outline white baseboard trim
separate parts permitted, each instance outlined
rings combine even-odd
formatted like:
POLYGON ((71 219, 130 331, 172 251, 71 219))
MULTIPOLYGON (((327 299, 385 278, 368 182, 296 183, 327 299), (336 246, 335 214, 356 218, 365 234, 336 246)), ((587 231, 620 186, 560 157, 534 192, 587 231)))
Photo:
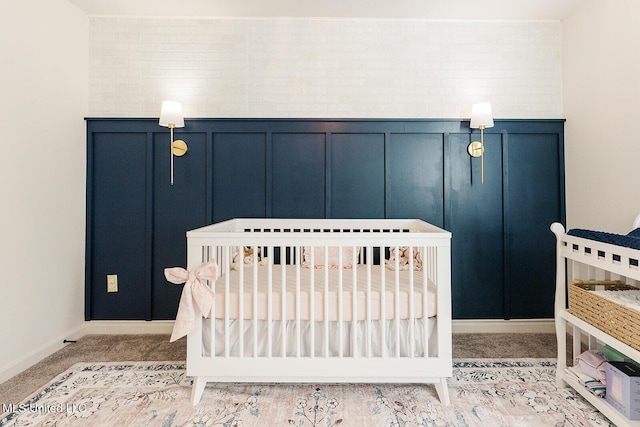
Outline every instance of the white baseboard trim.
MULTIPOLYGON (((452 325, 453 333, 555 333, 555 324, 553 319, 515 320, 488 320, 482 319, 480 320, 453 320, 452 325)), ((174 321, 93 321, 85 322, 84 331, 83 335, 92 334, 170 334, 174 325, 174 321)))
POLYGON ((74 340, 85 334, 81 332, 85 325, 81 325, 68 333, 60 336, 46 343, 29 353, 8 365, 3 367, 0 370, 0 383, 2 383, 39 362, 59 350, 65 346, 64 340, 74 340))
POLYGON ((103 334, 107 335, 112 334, 171 334, 174 325, 174 321, 85 321, 78 327, 46 343, 12 363, 6 366, 0 368, 0 383, 4 382, 46 358, 65 346, 64 340, 76 340, 86 335, 103 334))
MULTIPOLYGON (((553 319, 501 320, 502 319, 490 320, 480 319, 482 320, 452 320, 452 329, 453 333, 555 333, 555 324, 553 319)), ((85 322, 84 331, 83 335, 94 334, 170 334, 174 325, 174 321, 91 321, 85 322)))
POLYGON ((490 320, 463 320, 452 320, 452 332, 455 333, 555 333, 555 324, 553 319, 501 320, 502 319, 490 320))
POLYGON ((85 321, 83 335, 88 335, 103 334, 107 335, 116 334, 171 334, 175 322, 172 320, 150 321, 129 321, 125 320, 121 321, 93 321, 85 321))

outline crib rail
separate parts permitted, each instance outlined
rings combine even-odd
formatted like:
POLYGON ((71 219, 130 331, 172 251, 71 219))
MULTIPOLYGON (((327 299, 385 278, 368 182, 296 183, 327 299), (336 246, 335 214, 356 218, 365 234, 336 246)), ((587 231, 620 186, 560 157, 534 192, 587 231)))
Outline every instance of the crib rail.
POLYGON ((446 394, 446 383, 441 380, 451 374, 450 233, 419 220, 313 220, 235 219, 188 232, 188 266, 215 259, 220 268, 220 278, 210 285, 217 296, 207 320, 197 313, 195 327, 188 337, 187 375, 199 378, 192 400, 197 401, 206 381, 280 381, 439 382, 439 392, 446 394))

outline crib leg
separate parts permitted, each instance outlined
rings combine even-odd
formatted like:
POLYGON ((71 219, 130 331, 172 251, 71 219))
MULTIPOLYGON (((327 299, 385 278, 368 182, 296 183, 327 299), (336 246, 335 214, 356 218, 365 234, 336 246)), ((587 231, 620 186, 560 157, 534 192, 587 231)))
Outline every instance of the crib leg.
POLYGON ((450 404, 449 391, 448 393, 447 379, 443 377, 443 378, 440 379, 440 382, 435 383, 436 391, 441 403, 445 406, 447 406, 450 404))
POLYGON ((191 394, 191 404, 194 406, 198 404, 201 398, 207 383, 207 381, 200 377, 196 377, 193 382, 191 394))

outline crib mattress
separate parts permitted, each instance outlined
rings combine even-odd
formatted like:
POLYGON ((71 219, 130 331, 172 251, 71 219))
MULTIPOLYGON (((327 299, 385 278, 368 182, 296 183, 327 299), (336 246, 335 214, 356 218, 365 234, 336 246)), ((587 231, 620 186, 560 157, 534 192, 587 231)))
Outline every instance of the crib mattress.
POLYGON ((384 270, 384 298, 381 298, 383 281, 380 265, 373 266, 369 276, 366 265, 360 265, 353 269, 318 269, 298 268, 294 265, 273 265, 270 276, 268 266, 257 266, 248 265, 241 271, 230 270, 228 274, 221 276, 214 285, 215 301, 212 316, 222 319, 226 317, 227 306, 229 319, 239 319, 241 315, 245 319, 269 319, 269 306, 271 320, 293 319, 324 321, 325 317, 330 321, 351 321, 354 317, 358 320, 380 320, 383 316, 383 302, 385 319, 419 319, 424 316, 432 317, 437 314, 436 296, 437 290, 435 283, 427 281, 426 302, 424 296, 425 280, 423 271, 403 271, 384 270), (296 290, 299 286, 300 291, 298 304, 296 302, 296 290), (257 286, 257 300, 254 308, 254 290, 257 286), (312 304, 310 299, 312 283, 314 299, 312 304), (399 298, 396 305, 396 287, 399 288, 399 298), (342 277, 342 293, 339 287, 340 273, 342 277), (271 296, 269 299, 269 276, 271 279, 271 296), (413 290, 410 285, 410 276, 413 276, 413 290), (357 302, 354 307, 354 294, 357 302), (242 293, 242 304, 239 302, 242 293), (226 294, 227 282, 229 290, 226 294))

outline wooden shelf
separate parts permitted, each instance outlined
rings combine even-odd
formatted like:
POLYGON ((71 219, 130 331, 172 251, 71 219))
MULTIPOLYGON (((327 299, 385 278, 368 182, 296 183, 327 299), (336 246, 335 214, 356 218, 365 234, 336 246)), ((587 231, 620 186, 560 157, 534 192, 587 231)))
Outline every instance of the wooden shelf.
MULTIPOLYGON (((611 405, 603 398, 597 396, 590 392, 578 379, 566 372, 564 366, 558 366, 557 378, 562 380, 575 390, 605 416, 614 424, 619 427, 640 427, 640 421, 630 420, 611 405)), ((640 352, 614 338, 571 314, 565 310, 557 315, 563 321, 567 322, 567 327, 574 326, 587 335, 594 338, 603 344, 609 345, 634 360, 640 360, 640 352)), ((566 346, 561 345, 559 351, 566 351, 566 346)))
POLYGON ((592 393, 579 381, 566 372, 562 372, 560 376, 564 381, 588 401, 614 424, 619 427, 625 426, 634 427, 640 427, 640 421, 629 420, 621 413, 612 406, 603 398, 597 396, 592 393))

